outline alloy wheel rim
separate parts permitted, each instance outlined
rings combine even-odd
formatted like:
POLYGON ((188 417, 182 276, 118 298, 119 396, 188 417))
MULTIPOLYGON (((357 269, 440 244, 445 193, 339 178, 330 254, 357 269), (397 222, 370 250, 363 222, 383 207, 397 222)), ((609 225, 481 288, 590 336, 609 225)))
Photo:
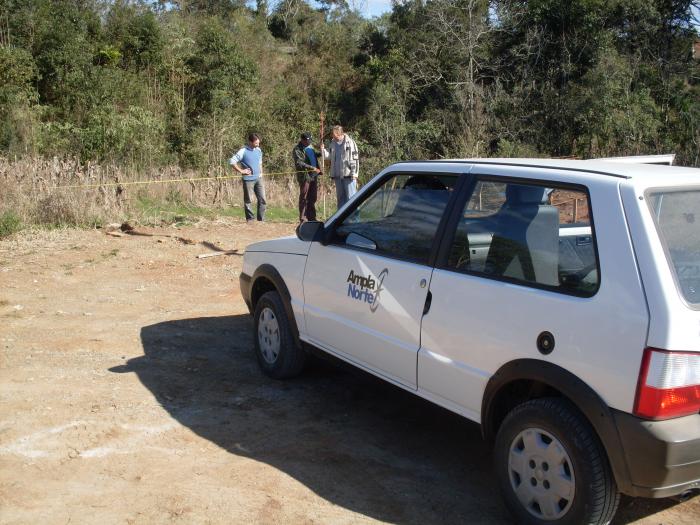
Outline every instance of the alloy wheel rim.
POLYGON ((519 433, 511 443, 508 460, 508 472, 511 486, 517 498, 530 514, 539 519, 549 521, 560 519, 570 510, 575 495, 575 479, 573 465, 569 456, 561 442, 551 434, 539 428, 527 428, 519 433))
POLYGON ((258 325, 258 341, 262 356, 267 363, 274 364, 279 355, 281 345, 280 338, 279 324, 274 312, 271 308, 265 306, 260 315, 258 325))

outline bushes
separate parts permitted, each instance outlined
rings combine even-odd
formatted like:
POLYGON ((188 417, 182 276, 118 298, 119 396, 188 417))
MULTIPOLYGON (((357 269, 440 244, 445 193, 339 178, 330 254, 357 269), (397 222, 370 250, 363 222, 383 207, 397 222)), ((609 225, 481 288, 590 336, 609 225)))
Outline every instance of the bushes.
POLYGON ((8 156, 53 156, 148 169, 173 166, 223 174, 229 156, 253 130, 261 133, 267 172, 291 170, 290 152, 301 131, 317 132, 319 112, 325 111, 327 128, 339 122, 360 142, 363 178, 394 160, 523 154, 550 156, 618 155, 675 151, 679 162, 698 165, 700 133, 700 63, 690 53, 698 32, 691 20, 691 1, 637 0, 565 0, 499 1, 409 0, 395 4, 391 16, 366 21, 342 2, 279 1, 269 18, 263 1, 255 12, 242 1, 182 2, 96 2, 92 0, 0 0, 0 13, 6 13, 0 35, 0 154, 8 156))
POLYGON ((81 216, 85 207, 84 204, 72 196, 58 193, 53 193, 38 201, 35 211, 36 222, 41 225, 52 227, 71 226, 76 226, 81 224, 81 216))
POLYGON ((19 231, 22 229, 22 224, 21 220, 18 215, 11 211, 6 211, 0 214, 0 239, 10 236, 10 235, 19 231))
POLYGON ((37 122, 37 112, 34 106, 38 97, 33 85, 37 75, 36 65, 30 53, 23 49, 0 46, 0 150, 21 154, 32 153, 35 141, 34 132, 37 122))

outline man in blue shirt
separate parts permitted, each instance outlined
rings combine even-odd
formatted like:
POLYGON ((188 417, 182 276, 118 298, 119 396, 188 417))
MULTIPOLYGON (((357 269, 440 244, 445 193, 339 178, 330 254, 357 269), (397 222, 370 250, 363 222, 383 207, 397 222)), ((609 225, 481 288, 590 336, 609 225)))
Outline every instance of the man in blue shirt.
POLYGON ((257 221, 263 221, 266 207, 266 202, 263 182, 262 179, 263 172, 262 167, 262 152, 260 148, 260 138, 256 133, 251 133, 248 137, 248 144, 233 155, 229 161, 234 170, 243 175, 243 180, 244 206, 246 221, 249 223, 255 220, 255 216, 252 209, 252 201, 251 197, 254 192, 257 202, 257 221))
POLYGON ((315 151, 312 145, 312 137, 310 133, 301 133, 300 141, 294 148, 292 154, 296 170, 297 180, 299 184, 300 191, 299 196, 299 221, 302 222, 310 220, 316 220, 316 213, 315 204, 317 199, 318 185, 318 176, 322 174, 319 161, 319 158, 322 154, 326 159, 328 155, 325 149, 320 152, 315 151))

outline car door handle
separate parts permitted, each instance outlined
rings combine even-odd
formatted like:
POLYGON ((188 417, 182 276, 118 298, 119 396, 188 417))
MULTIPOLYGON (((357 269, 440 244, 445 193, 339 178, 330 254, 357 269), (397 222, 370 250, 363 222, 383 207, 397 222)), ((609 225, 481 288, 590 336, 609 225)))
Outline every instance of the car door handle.
POLYGON ((427 293, 423 311, 423 315, 426 315, 429 311, 431 306, 432 300, 432 295, 431 291, 428 291, 427 293))

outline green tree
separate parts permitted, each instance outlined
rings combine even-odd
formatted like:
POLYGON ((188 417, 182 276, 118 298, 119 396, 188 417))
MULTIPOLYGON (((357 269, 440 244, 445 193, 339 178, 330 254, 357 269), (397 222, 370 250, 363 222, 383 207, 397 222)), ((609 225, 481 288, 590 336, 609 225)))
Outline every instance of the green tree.
POLYGON ((200 26, 196 35, 194 54, 185 61, 192 74, 192 79, 188 89, 190 101, 188 105, 190 117, 196 120, 201 116, 234 107, 246 90, 257 85, 257 69, 254 63, 243 56, 232 36, 216 18, 207 21, 200 26))
POLYGON ((0 46, 0 149, 16 153, 34 153, 35 132, 37 124, 37 111, 32 107, 39 98, 34 86, 37 78, 37 69, 31 54, 24 49, 7 46, 0 46))
POLYGON ((108 45, 118 49, 124 68, 139 70, 152 66, 158 66, 162 60, 161 55, 163 44, 162 32, 155 14, 142 6, 135 5, 125 0, 118 0, 111 7, 106 18, 104 30, 105 38, 109 43, 108 45))

